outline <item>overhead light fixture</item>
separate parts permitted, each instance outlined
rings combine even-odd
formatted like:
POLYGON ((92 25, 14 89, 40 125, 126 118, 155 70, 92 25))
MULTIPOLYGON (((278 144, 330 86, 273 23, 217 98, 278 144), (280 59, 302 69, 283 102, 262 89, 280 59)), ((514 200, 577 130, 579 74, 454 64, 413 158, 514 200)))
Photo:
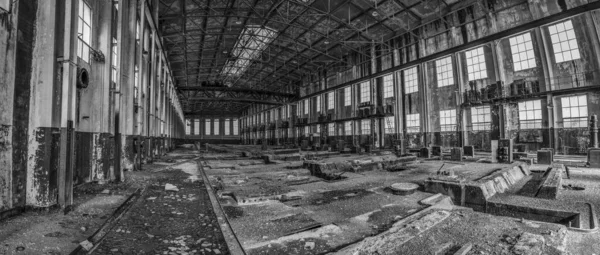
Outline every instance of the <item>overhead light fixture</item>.
POLYGON ((372 16, 376 17, 380 15, 379 14, 377 11, 373 11, 372 14, 372 16))
POLYGON ((242 24, 242 21, 238 18, 236 18, 235 24, 240 25, 242 24))
POLYGON ((229 52, 227 50, 223 50, 223 54, 227 54, 229 52))

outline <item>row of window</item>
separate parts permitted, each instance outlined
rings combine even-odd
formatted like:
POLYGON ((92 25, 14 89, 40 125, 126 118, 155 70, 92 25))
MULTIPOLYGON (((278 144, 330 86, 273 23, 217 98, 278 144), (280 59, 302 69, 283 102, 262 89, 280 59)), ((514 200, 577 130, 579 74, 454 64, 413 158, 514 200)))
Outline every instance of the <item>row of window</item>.
MULTIPOLYGON (((588 111, 586 95, 576 95, 561 98, 563 127, 568 128, 578 128, 587 126, 588 111)), ((541 100, 532 100, 518 103, 518 110, 520 129, 535 129, 542 128, 542 108, 541 100)), ((471 130, 476 131, 483 131, 491 129, 491 111, 490 106, 471 107, 471 119, 472 125, 471 130)), ((456 109, 444 110, 439 112, 440 128, 440 132, 452 132, 457 130, 457 120, 456 109)), ((406 129, 408 133, 416 133, 421 131, 420 118, 420 114, 410 114, 406 116, 406 129)), ((385 133, 395 133, 395 120, 394 116, 389 116, 384 119, 385 133)), ((361 134, 371 134, 370 120, 365 119, 360 121, 361 134)), ((345 134, 351 134, 352 130, 351 121, 345 121, 344 126, 345 134)), ((329 123, 327 133, 331 136, 335 136, 335 123, 329 123)), ((303 128, 307 136, 310 132, 310 127, 307 126, 303 128)), ((316 132, 320 134, 320 125, 316 125, 316 132)))
MULTIPOLYGON (((239 123, 238 119, 224 119, 223 123, 224 127, 224 131, 223 135, 239 135, 239 123)), ((205 119, 205 123, 204 134, 207 135, 211 135, 211 126, 213 131, 212 135, 220 135, 220 119, 205 119)), ((200 135, 200 119, 193 120, 196 132, 192 132, 191 124, 192 120, 186 119, 186 127, 185 129, 186 135, 200 135)))

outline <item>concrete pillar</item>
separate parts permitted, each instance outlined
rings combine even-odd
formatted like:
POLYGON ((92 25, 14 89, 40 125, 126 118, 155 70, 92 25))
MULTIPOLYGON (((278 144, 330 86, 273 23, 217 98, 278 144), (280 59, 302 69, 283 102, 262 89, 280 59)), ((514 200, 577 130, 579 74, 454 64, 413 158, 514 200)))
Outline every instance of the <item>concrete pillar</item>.
POLYGON ((56 34, 59 30, 57 26, 57 5, 51 1, 38 1, 35 28, 35 41, 33 51, 32 71, 30 85, 29 123, 28 132, 28 152, 26 193, 26 205, 40 207, 46 207, 57 203, 58 191, 58 165, 59 131, 58 127, 53 125, 60 116, 60 109, 55 109, 57 97, 55 96, 56 76, 55 78, 57 63, 55 53, 57 47, 56 42, 56 34))

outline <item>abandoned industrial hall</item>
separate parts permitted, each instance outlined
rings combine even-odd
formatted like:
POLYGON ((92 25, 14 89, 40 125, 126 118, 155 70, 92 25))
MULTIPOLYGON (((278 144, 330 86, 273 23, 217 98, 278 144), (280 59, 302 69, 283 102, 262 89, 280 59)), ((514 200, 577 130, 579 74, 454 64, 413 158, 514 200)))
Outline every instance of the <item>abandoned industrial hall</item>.
POLYGON ((154 254, 205 254, 454 255, 516 254, 523 255, 600 255, 600 119, 600 1, 594 0, 0 0, 0 254, 154 254))

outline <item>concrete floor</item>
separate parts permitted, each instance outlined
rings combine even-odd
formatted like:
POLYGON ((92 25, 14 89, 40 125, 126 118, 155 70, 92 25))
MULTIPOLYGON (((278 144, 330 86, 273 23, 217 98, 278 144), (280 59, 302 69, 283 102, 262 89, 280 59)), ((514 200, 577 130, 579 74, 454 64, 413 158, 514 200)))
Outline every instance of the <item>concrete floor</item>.
MULTIPOLYGON (((479 154, 462 162, 418 159, 404 164, 401 171, 389 172, 382 169, 358 172, 345 172, 343 180, 329 181, 313 176, 302 161, 280 161, 267 165, 259 156, 262 152, 259 146, 220 146, 218 151, 195 150, 193 146, 187 146, 151 164, 145 164, 142 171, 127 173, 129 181, 123 184, 96 184, 81 190, 75 210, 67 215, 56 212, 27 213, 2 223, 0 254, 64 254, 75 248, 79 242, 99 229, 110 214, 137 188, 146 188, 145 192, 110 230, 93 254, 238 254, 232 251, 232 243, 239 243, 248 254, 454 254, 462 249, 468 251, 460 254, 600 254, 600 233, 591 230, 590 212, 584 201, 600 209, 600 169, 570 167, 570 179, 564 175, 557 199, 538 199, 524 191, 531 181, 540 176, 530 175, 515 184, 505 192, 491 197, 490 202, 520 205, 530 208, 546 208, 579 212, 583 231, 560 224, 519 217, 498 216, 455 205, 448 196, 437 196, 423 190, 423 184, 440 170, 452 171, 460 182, 477 183, 512 165, 483 163, 487 154, 479 154), (417 183, 421 188, 409 195, 394 195, 387 187, 396 182, 417 183), (182 188, 176 194, 163 189, 166 182, 182 188), (214 191, 220 206, 210 202, 208 197, 214 191), (242 151, 250 152, 254 157, 239 157, 242 151), (107 188, 110 194, 101 194, 107 188)), ((320 158, 317 162, 360 162, 392 160, 397 157, 389 154, 357 155, 344 154, 320 158)), ((532 169, 547 169, 549 166, 533 165, 532 169)))
MULTIPOLYGON (((482 163, 490 155, 483 153, 461 162, 420 159, 407 164, 405 170, 397 172, 378 170, 358 173, 350 172, 344 173, 346 179, 330 182, 310 175, 308 170, 296 167, 302 162, 285 161, 278 164, 263 164, 257 160, 213 160, 217 158, 233 157, 239 151, 259 151, 258 145, 238 147, 229 145, 220 147, 219 153, 203 153, 204 158, 214 158, 203 162, 203 167, 214 185, 221 186, 221 193, 227 195, 220 201, 226 205, 226 210, 232 226, 245 249, 251 254, 319 254, 331 252, 338 254, 423 254, 451 254, 469 243, 473 246, 469 254, 593 254, 588 252, 600 250, 597 243, 590 240, 600 237, 599 233, 585 233, 574 231, 563 225, 532 220, 491 215, 455 205, 440 211, 448 212, 447 216, 421 231, 409 231, 395 225, 429 207, 418 202, 435 194, 418 191, 408 196, 399 196, 388 192, 387 187, 396 182, 410 182, 422 185, 429 177, 434 177, 439 169, 450 170, 460 179, 467 182, 475 182, 510 165, 482 163), (381 245, 375 250, 367 244, 369 238, 382 239, 378 243, 395 243, 395 245, 381 245), (398 242, 398 237, 409 236, 405 242, 398 242), (303 179, 305 183, 288 185, 299 179, 303 179), (245 198, 253 198, 238 204, 233 197, 240 202, 245 198), (232 154, 223 151, 230 150, 232 154)), ((582 212, 582 218, 588 218, 589 212, 581 201, 592 203, 599 207, 600 169, 580 168, 571 168, 571 179, 563 179, 563 185, 585 186, 585 190, 573 190, 561 189, 556 200, 538 199, 522 195, 517 192, 531 177, 523 180, 509 191, 493 199, 507 199, 514 203, 530 203, 534 206, 561 208, 582 212)), ((391 156, 363 155, 340 155, 322 159, 318 162, 337 162, 376 159, 391 156)), ((582 219, 582 227, 589 227, 591 223, 582 219)), ((560 160, 580 161, 564 157, 560 160)))

